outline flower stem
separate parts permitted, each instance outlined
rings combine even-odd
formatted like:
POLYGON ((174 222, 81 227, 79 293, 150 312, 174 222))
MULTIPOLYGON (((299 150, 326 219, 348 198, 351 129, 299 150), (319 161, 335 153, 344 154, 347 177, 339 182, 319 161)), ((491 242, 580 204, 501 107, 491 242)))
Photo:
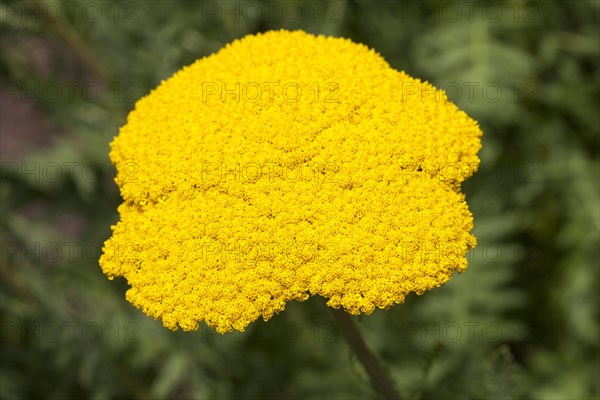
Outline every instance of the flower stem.
POLYGON ((340 309, 329 308, 334 316, 343 335, 370 377, 374 389, 382 398, 392 400, 400 400, 400 397, 393 385, 391 380, 375 355, 371 352, 358 328, 348 313, 340 309))

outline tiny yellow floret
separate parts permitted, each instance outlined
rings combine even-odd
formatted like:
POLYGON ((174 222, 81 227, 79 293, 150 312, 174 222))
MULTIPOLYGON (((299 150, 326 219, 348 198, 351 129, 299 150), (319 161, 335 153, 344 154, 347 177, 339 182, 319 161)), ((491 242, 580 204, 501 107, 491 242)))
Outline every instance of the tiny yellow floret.
POLYGON ((127 300, 171 329, 196 330, 201 320, 221 333, 240 329, 261 317, 267 320, 293 300, 303 301, 313 294, 326 297, 329 305, 357 315, 403 302, 408 292, 420 293, 446 283, 455 271, 462 272, 467 266, 465 255, 475 244, 472 218, 459 185, 478 169, 481 130, 476 122, 450 102, 444 92, 393 68, 375 51, 349 40, 281 30, 245 37, 181 70, 139 101, 111 145, 110 156, 117 169, 116 181, 125 202, 119 207, 120 219, 103 248, 100 264, 107 277, 124 276, 129 284, 127 300))

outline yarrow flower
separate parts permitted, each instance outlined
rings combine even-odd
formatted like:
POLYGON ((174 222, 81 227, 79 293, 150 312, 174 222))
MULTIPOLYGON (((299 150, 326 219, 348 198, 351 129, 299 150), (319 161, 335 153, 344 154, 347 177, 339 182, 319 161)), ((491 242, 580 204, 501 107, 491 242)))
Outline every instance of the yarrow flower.
POLYGON ((235 329, 241 330, 262 316, 266 321, 292 300, 302 301, 315 294, 328 298, 328 305, 357 315, 403 302, 408 292, 420 293, 446 283, 455 271, 462 272, 467 266, 465 255, 475 244, 472 218, 459 185, 478 168, 481 131, 476 123, 433 86, 394 69, 375 51, 349 40, 281 30, 247 36, 181 70, 139 101, 111 145, 110 156, 117 169, 116 181, 124 201, 119 207, 120 219, 103 249, 100 265, 109 279, 123 275, 130 286, 125 298, 148 315, 161 320, 169 329, 195 330, 201 320, 222 333, 235 329))

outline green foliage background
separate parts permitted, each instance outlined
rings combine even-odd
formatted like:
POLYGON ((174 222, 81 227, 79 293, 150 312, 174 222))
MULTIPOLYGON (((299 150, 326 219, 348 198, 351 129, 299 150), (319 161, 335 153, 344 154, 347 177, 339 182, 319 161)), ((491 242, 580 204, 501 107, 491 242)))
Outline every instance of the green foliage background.
POLYGON ((599 302, 600 168, 598 156, 600 81, 600 2, 596 1, 352 1, 261 1, 257 2, 145 1, 0 2, 2 178, 0 189, 2 246, 0 308, 0 398, 183 399, 227 398, 236 399, 301 398, 328 399, 375 398, 366 376, 337 329, 321 298, 294 304, 268 322, 254 322, 244 334, 219 335, 204 325, 196 333, 172 332, 128 304, 124 297, 126 283, 105 279, 97 263, 100 248, 118 217, 115 210, 120 201, 108 155, 108 145, 137 99, 182 67, 248 33, 283 28, 348 37, 376 49, 396 68, 445 88, 458 105, 480 122, 484 132, 481 169, 463 185, 474 217, 478 246, 469 256, 470 268, 443 287, 420 296, 410 295, 405 304, 356 319, 371 348, 380 356, 403 396, 412 399, 599 399, 599 302))

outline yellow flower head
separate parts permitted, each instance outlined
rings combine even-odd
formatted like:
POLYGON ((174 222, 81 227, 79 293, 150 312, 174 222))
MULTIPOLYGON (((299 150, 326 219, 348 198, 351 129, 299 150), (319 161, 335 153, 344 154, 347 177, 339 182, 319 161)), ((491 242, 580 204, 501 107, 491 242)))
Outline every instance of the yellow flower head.
POLYGON ((130 302, 171 329, 195 330, 200 320, 222 332, 241 330, 261 316, 266 320, 285 307, 286 302, 321 295, 328 299, 328 305, 357 315, 403 302, 408 292, 420 293, 448 282, 454 271, 463 271, 467 265, 465 253, 474 246, 472 218, 459 185, 477 169, 481 132, 477 123, 448 100, 445 94, 430 85, 391 68, 375 51, 346 39, 311 35, 303 32, 274 31, 234 41, 223 49, 179 71, 138 102, 112 144, 111 158, 117 168, 117 180, 124 202, 119 208, 120 219, 106 243, 100 263, 108 277, 124 276, 131 287, 126 296, 130 302))

